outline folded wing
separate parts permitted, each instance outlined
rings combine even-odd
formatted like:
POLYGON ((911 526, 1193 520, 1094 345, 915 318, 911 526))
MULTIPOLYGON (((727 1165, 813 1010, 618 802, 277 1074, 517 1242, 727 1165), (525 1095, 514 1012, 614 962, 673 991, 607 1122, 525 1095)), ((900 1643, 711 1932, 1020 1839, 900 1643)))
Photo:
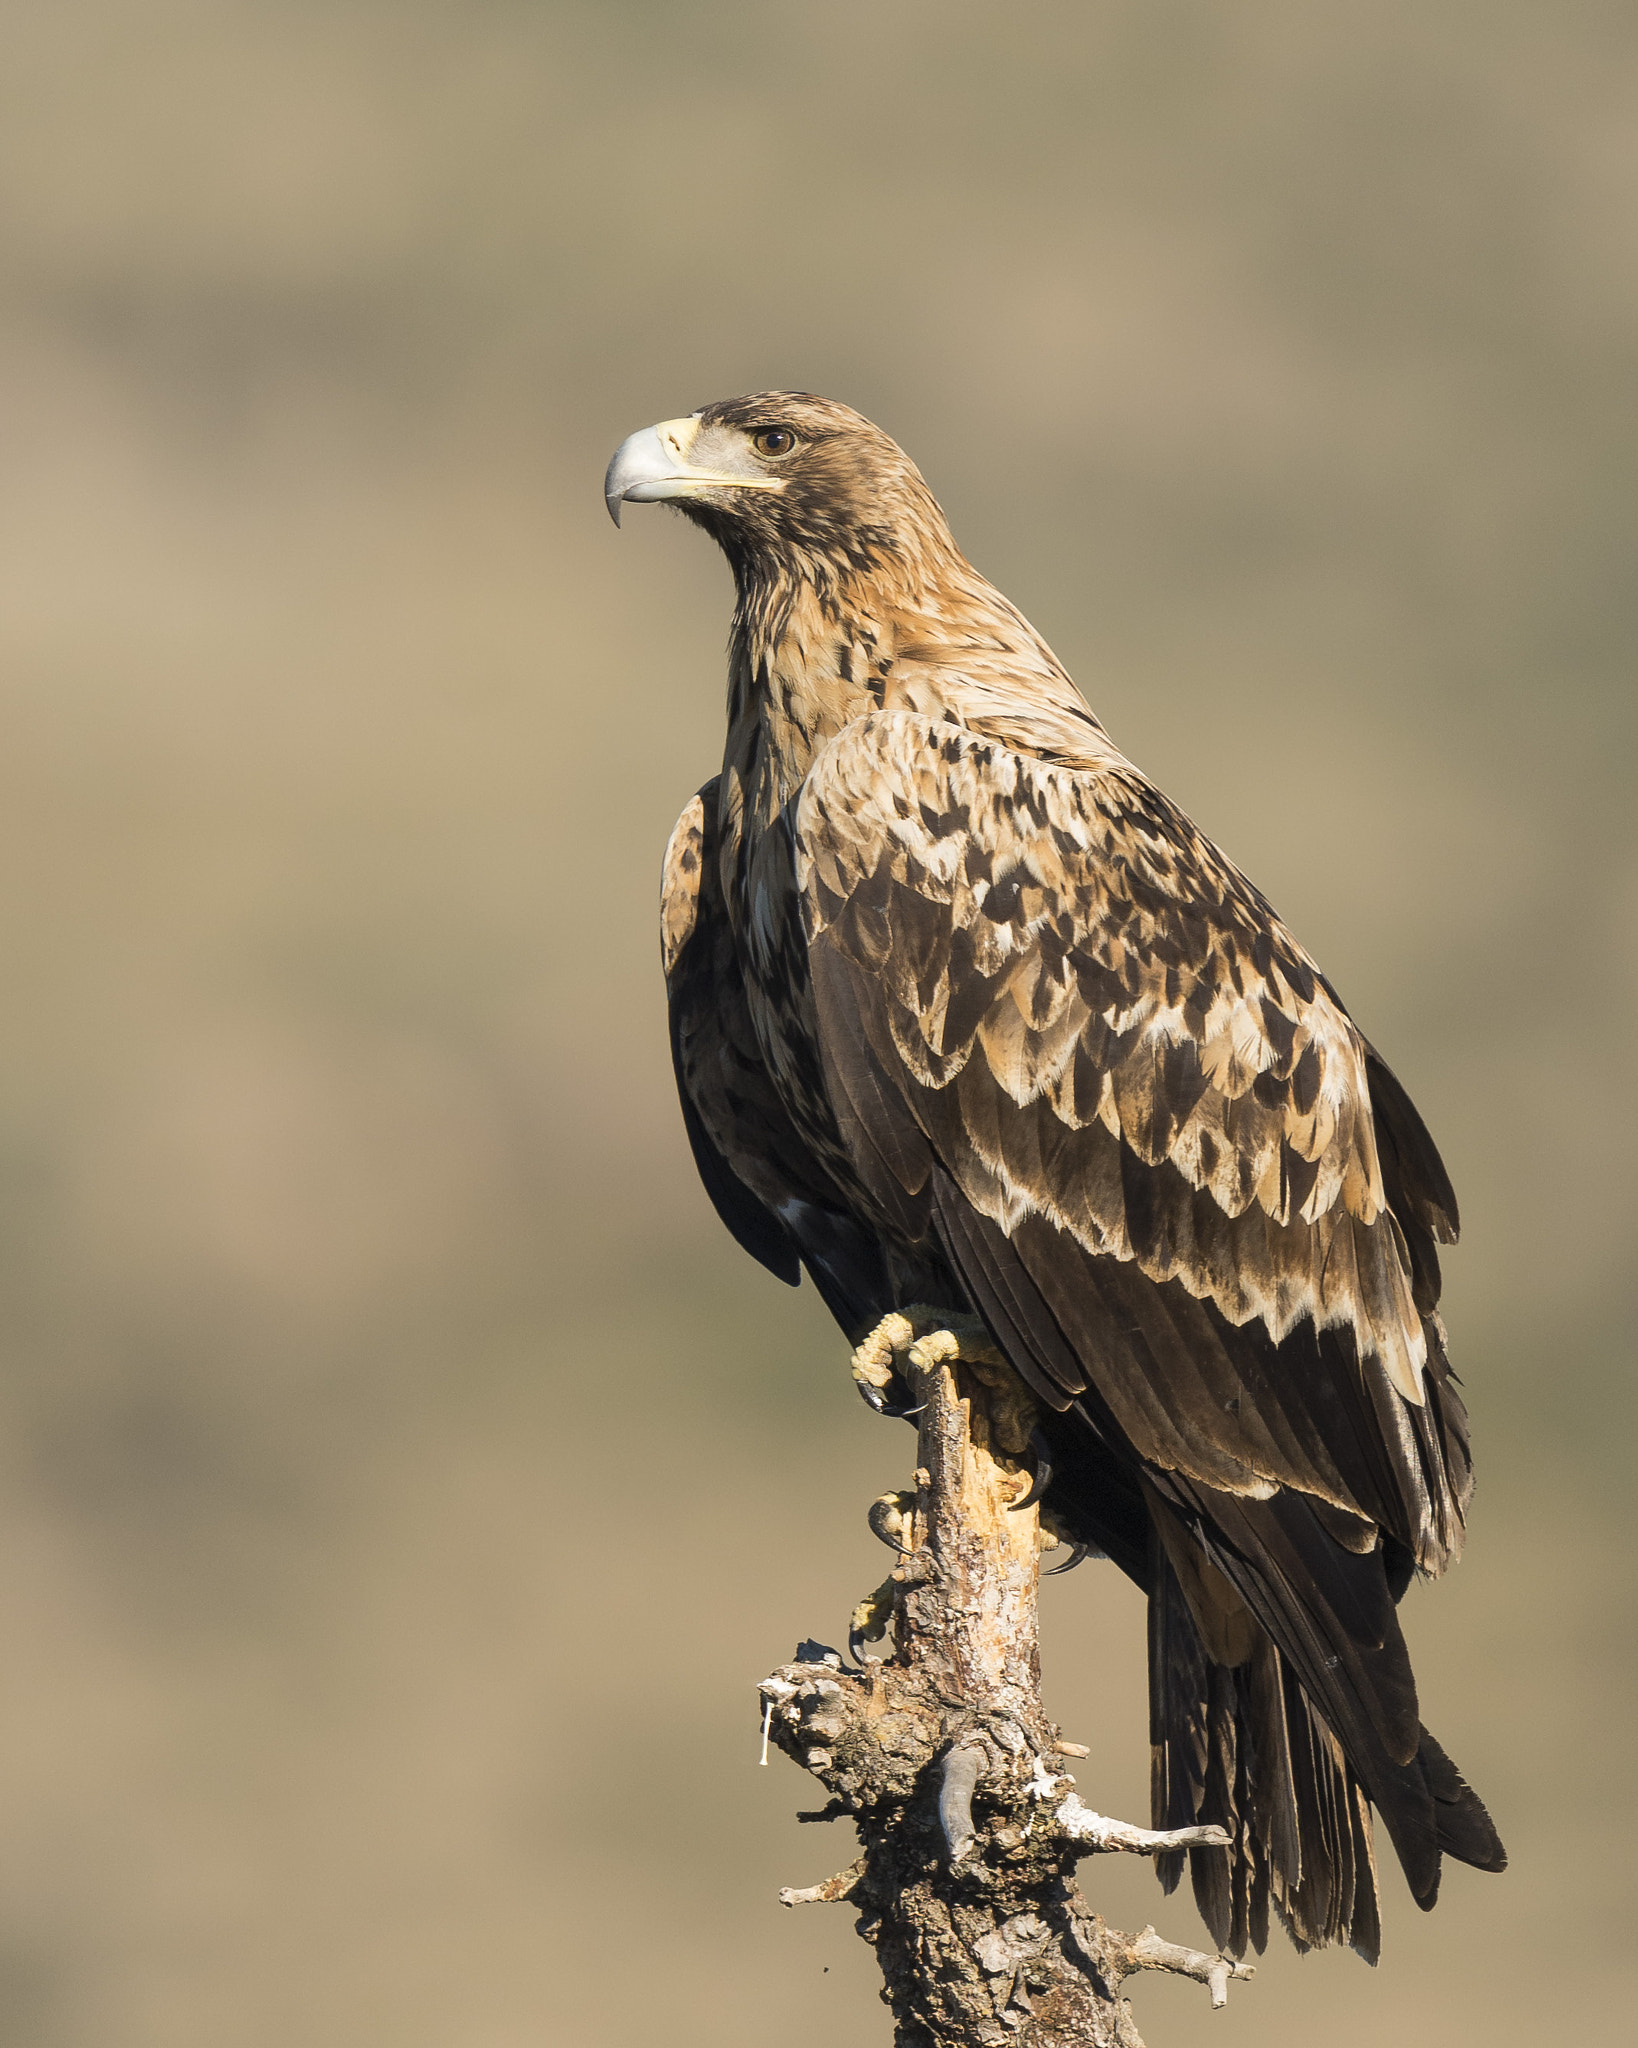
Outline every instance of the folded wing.
POLYGON ((881 1249, 875 1234, 855 1219, 797 1128, 768 1070, 754 1030, 717 872, 717 779, 710 781, 684 808, 665 851, 661 901, 662 963, 665 971, 673 1063, 687 1134, 700 1177, 722 1221, 745 1250, 788 1284, 796 1285, 804 1262, 837 1321, 851 1330, 891 1306, 881 1249))
MULTIPOLYGON (((1139 1468, 1160 1547, 1148 1571, 1152 1599, 1170 1583, 1198 1641, 1166 1648, 1173 1676, 1196 1655, 1220 1674, 1185 1717, 1189 1742, 1231 1724, 1222 1674, 1235 1673, 1248 1740, 1285 1744, 1287 1804, 1325 1810, 1329 1866, 1352 1872, 1316 1907, 1290 1858, 1272 1872, 1276 1906, 1299 1905, 1308 1937, 1374 1945, 1375 1894, 1358 1785, 1381 1807, 1418 1899, 1432 1903, 1442 1849, 1501 1855, 1487 1820, 1440 1818, 1395 1603, 1416 1566, 1437 1573, 1459 1552, 1470 1485, 1465 1415, 1444 1361, 1436 1243, 1455 1237, 1455 1198, 1416 1111, 1268 904, 1194 826, 1118 755, 1055 763, 949 723, 891 711, 856 721, 818 756, 793 820, 818 1047, 844 1143, 889 1228, 930 1236, 1042 1403, 1083 1421, 1100 1450, 1139 1468)), ((1258 1849, 1265 1866, 1303 1832, 1265 1801, 1258 1849)), ((1230 1929, 1245 1940, 1245 1899, 1230 1929)))

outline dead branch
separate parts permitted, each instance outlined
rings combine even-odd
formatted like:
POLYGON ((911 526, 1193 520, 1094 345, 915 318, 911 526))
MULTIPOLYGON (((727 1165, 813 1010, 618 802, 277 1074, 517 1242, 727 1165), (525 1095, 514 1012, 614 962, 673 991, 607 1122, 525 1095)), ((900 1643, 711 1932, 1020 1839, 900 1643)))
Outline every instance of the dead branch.
POLYGON ((1220 1829, 1146 1830, 1090 1811, 1056 1761, 1086 1754, 1046 1720, 1040 1701, 1036 1603, 1041 1536, 1029 1450, 1035 1420, 1027 1398, 973 1322, 915 1309, 888 1320, 856 1354, 855 1376, 878 1390, 897 1377, 921 1406, 915 1488, 874 1504, 871 1526, 900 1556, 888 1582, 855 1611, 855 1637, 890 1634, 891 1655, 849 1671, 835 1652, 811 1641, 759 1687, 766 1736, 825 1786, 829 1801, 813 1818, 851 1817, 862 1848, 853 1866, 821 1884, 781 1891, 784 1905, 850 1900, 860 1934, 875 1947, 900 2048, 1083 2048, 1142 2048, 1121 1984, 1140 1970, 1166 1970, 1204 1983, 1216 2007, 1250 1967, 1161 1940, 1150 1927, 1134 1938, 1109 1929, 1079 1895, 1075 1864, 1100 1851, 1144 1853, 1223 1843, 1220 1829))
POLYGON ((1148 1854, 1200 1847, 1227 1847, 1232 1839, 1222 1827, 1208 1825, 1158 1831, 1142 1828, 1097 1814, 1084 1806, 1076 1794, 1070 1794, 1054 1817, 1067 1838, 1082 1845, 1083 1854, 1117 1850, 1148 1854))
POLYGON ((1188 1976, 1208 1985, 1213 2010, 1226 2006, 1228 1982, 1233 1978, 1246 1979, 1255 1975, 1255 1967, 1223 1955, 1210 1955, 1165 1941, 1149 1926, 1129 1944, 1128 1951, 1136 1969, 1157 1970, 1188 1976))

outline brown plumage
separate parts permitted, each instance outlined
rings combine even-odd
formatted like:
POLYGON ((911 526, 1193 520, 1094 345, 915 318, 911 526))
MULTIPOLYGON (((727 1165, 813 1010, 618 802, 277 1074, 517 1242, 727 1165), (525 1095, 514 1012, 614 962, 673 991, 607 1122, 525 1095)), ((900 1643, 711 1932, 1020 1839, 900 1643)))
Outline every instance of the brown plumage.
MULTIPOLYGON (((1253 886, 1115 747, 1030 624, 964 560, 919 472, 883 433, 843 406, 797 393, 727 401, 631 438, 610 466, 608 501, 670 499, 724 548, 737 579, 724 768, 685 809, 666 854, 663 924, 674 1058, 691 1143, 710 1197, 741 1244, 790 1282, 804 1265, 849 1335, 914 1299, 977 1312, 1041 1406, 1054 1457, 1048 1503, 1062 1528, 1111 1556, 1149 1594, 1153 1820, 1157 1828, 1218 1821, 1234 1847, 1190 1853, 1196 1897, 1215 1940, 1236 1954, 1265 1940, 1270 1903, 1300 1947, 1345 1941, 1373 1959, 1380 1941, 1371 1808, 1380 1812, 1419 1904, 1434 1903, 1443 1853, 1491 1870, 1505 1858, 1484 1808, 1424 1729, 1395 1606, 1415 1572, 1439 1574, 1459 1552, 1471 1482, 1465 1413, 1446 1361, 1436 1246, 1456 1238, 1456 1199, 1412 1103, 1308 956, 1253 886)), ((1159 1860, 1169 1890, 1182 1857, 1159 1860)))

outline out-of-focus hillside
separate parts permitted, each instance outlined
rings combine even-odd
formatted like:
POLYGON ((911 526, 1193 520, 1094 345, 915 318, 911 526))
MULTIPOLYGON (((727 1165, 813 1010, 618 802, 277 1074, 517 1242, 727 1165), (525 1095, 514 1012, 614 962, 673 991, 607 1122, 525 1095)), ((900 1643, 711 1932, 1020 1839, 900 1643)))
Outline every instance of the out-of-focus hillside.
MULTIPOLYGON (((1223 2017, 1181 1984, 1135 1990, 1153 2044, 1531 2042, 1543 2026, 1538 1957, 1555 1957, 1554 2031, 1610 2039, 1629 2003, 1632 1676, 1631 1065, 1638 880, 1631 839, 1638 338, 1638 24, 1597 0, 1547 7, 1036 6, 340 0, 13 0, 0 27, 0 2048, 494 2048, 887 2041, 870 1960, 844 1914, 781 1915, 772 1894, 848 1860, 792 1821, 802 1782, 756 1766, 754 1680, 805 1631, 832 1637, 879 1567, 863 1506, 904 1474, 909 1438, 864 1413, 823 1315, 740 1256, 696 1189, 668 1077, 653 914, 658 858, 676 810, 717 761, 728 578, 701 538, 659 513, 606 523, 601 467, 630 428, 771 383, 846 397, 912 449, 970 552, 1052 639, 1117 737, 1254 874, 1328 968, 1441 1137, 1464 1207, 1447 1300, 1482 1469, 1469 1561, 1410 1605, 1428 1720, 1491 1801, 1516 1860, 1499 1882, 1456 1869, 1426 1920, 1390 1871, 1383 1966, 1276 1950, 1223 2017)), ((1094 1805, 1141 1819, 1147 1778, 1139 1602, 1104 1567, 1048 1589, 1047 1679, 1094 1805)), ((1192 1939, 1193 1911, 1133 1866, 1088 1875, 1109 1916, 1192 1939)))

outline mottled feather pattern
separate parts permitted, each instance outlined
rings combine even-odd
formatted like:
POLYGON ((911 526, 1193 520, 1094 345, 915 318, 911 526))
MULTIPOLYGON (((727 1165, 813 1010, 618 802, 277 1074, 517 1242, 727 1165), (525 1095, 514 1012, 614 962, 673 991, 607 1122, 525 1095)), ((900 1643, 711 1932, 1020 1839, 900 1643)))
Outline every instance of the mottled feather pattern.
MULTIPOLYGON (((661 922, 674 1065, 686 1126, 702 1178, 724 1222, 744 1247, 779 1277, 794 1284, 803 1260, 833 1311, 849 1329, 886 1312, 897 1292, 878 1235, 860 1226, 851 1213, 853 1175, 843 1159, 839 1182, 798 1129, 756 1036, 723 900, 717 854, 719 780, 714 778, 686 806, 671 836, 663 863, 661 922)), ((914 1299, 919 1272, 905 1276, 914 1299)))
POLYGON ((958 729, 887 712, 858 720, 818 755, 805 783, 797 823, 797 867, 810 945, 830 942, 883 984, 895 1050, 922 1089, 958 1089, 970 1061, 982 1060, 983 1084, 1032 1117, 1025 1129, 995 1101, 967 1119, 973 1150, 963 1189, 999 1221, 1038 1211, 1090 1249, 1210 1296, 1233 1323, 1259 1316, 1277 1342, 1303 1316, 1324 1329, 1344 1322, 1406 1400, 1420 1402, 1427 1341, 1398 1232, 1387 1217, 1360 1035, 1322 985, 1312 963, 1234 869, 1125 762, 1076 769, 1045 764, 958 729))
POLYGON ((683 951, 694 931, 698 915, 706 826, 706 799, 715 797, 715 782, 692 798, 679 817, 667 843, 662 868, 661 911, 662 970, 669 981, 683 951))

